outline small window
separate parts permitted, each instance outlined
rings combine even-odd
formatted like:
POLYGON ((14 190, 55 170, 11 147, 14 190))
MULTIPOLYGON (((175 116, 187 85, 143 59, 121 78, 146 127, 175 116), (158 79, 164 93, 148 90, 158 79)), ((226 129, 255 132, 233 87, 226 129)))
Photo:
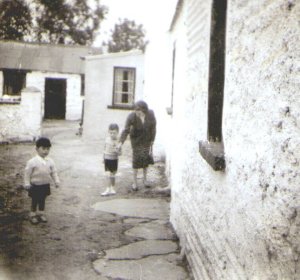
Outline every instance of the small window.
POLYGON ((176 54, 176 43, 175 41, 173 46, 172 61, 172 76, 171 93, 171 102, 170 107, 167 107, 167 113, 172 116, 173 114, 173 110, 174 96, 174 92, 175 76, 175 70, 176 54))
POLYGON ((222 121, 223 103, 225 72, 225 60, 226 38, 226 22, 227 0, 213 0, 212 3, 211 26, 210 49, 209 79, 208 108, 208 140, 214 142, 222 142, 222 121))
POLYGON ((81 94, 80 94, 82 97, 85 96, 85 76, 82 74, 80 75, 81 79, 81 94))
POLYGON ((210 47, 209 76, 208 95, 208 124, 207 141, 199 141, 199 151, 202 156, 214 170, 225 170, 226 166, 222 132, 223 101, 224 95, 225 67, 226 33, 227 0, 212 0, 211 26, 210 47))
POLYGON ((26 87, 26 72, 21 70, 17 70, 5 69, 3 71, 4 84, 3 82, 3 95, 21 95, 21 90, 26 87))
POLYGON ((131 68, 115 67, 114 70, 114 80, 113 101, 113 106, 132 106, 134 102, 135 80, 135 68, 131 68))

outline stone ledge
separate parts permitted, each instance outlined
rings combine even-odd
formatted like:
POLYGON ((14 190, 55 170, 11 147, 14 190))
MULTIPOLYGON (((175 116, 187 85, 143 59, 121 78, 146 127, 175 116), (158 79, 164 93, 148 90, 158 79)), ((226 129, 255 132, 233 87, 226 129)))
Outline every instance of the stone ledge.
POLYGON ((201 155, 207 162, 215 171, 224 171, 226 167, 225 156, 224 151, 224 147, 222 142, 217 142, 199 141, 199 151, 201 155))
POLYGON ((5 98, 0 98, 0 105, 18 105, 22 102, 21 101, 20 99, 11 99, 13 98, 9 99, 5 98))
POLYGON ((110 105, 106 107, 109 109, 113 109, 122 110, 133 110, 134 108, 134 106, 132 105, 128 106, 114 105, 110 105))

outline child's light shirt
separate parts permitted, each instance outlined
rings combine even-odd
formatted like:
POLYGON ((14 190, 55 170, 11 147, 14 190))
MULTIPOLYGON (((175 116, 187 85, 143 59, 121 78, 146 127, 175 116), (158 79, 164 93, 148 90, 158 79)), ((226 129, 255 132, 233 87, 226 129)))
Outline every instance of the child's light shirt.
POLYGON ((110 139, 112 138, 108 136, 105 141, 104 152, 104 159, 114 160, 117 159, 120 154, 120 150, 118 147, 119 139, 110 139))
POLYGON ((36 155, 36 156, 29 160, 26 165, 25 169, 24 180, 24 185, 27 186, 34 184, 35 185, 39 185, 50 184, 52 180, 54 181, 57 186, 59 183, 59 179, 55 165, 54 161, 50 158, 49 157, 43 158, 38 155, 36 155))

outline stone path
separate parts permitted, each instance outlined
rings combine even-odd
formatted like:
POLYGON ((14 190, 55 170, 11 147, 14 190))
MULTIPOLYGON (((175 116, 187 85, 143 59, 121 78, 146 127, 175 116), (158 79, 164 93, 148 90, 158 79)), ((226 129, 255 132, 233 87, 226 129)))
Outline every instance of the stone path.
POLYGON ((176 237, 168 221, 169 213, 169 205, 166 201, 158 199, 119 199, 114 199, 96 203, 92 207, 93 209, 123 216, 124 218, 123 222, 128 223, 134 226, 123 234, 135 237, 136 241, 127 245, 116 248, 112 248, 103 252, 101 257, 93 262, 94 269, 102 276, 117 279, 146 280, 158 279, 171 280, 185 280, 190 279, 188 274, 184 267, 180 265, 179 250, 176 237))
POLYGON ((168 183, 164 171, 164 163, 158 162, 149 167, 148 175, 152 188, 141 188, 142 177, 138 176, 140 187, 136 193, 132 191, 131 147, 129 141, 125 142, 119 164, 115 196, 105 197, 100 196, 107 186, 107 178, 104 171, 102 160, 104 138, 97 141, 87 141, 76 135, 79 123, 64 121, 51 121, 43 123, 43 134, 52 140, 51 156, 56 162, 61 182, 61 188, 57 189, 53 188, 51 196, 47 200, 47 211, 48 223, 32 226, 28 220, 28 212, 30 208, 30 200, 22 188, 14 189, 24 183, 19 173, 24 167, 24 163, 35 153, 34 144, 24 144, 2 147, 1 152, 2 162, 6 169, 2 170, 0 184, 9 190, 8 199, 9 218, 0 229, 0 236, 5 237, 0 247, 0 280, 11 280, 18 279, 33 280, 37 279, 50 280, 142 280, 154 279, 159 280, 185 280, 190 279, 185 261, 180 260, 179 242, 169 221, 169 212, 170 190, 165 190, 168 183))

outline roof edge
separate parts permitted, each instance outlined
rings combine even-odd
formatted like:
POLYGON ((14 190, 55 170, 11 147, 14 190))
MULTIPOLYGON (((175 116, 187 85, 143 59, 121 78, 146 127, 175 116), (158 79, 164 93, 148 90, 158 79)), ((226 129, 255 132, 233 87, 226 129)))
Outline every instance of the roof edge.
POLYGON ((143 51, 139 50, 132 50, 130 51, 122 52, 112 53, 100 54, 94 55, 90 55, 82 57, 81 58, 85 60, 103 59, 113 57, 118 57, 134 55, 142 55, 143 53, 143 51))
POLYGON ((178 0, 175 10, 174 15, 169 28, 169 32, 171 32, 172 31, 179 16, 179 15, 181 12, 183 6, 184 0, 178 0))
POLYGON ((66 44, 56 44, 52 43, 36 42, 17 41, 13 40, 0 40, 0 43, 9 44, 16 44, 26 46, 24 45, 41 46, 49 47, 66 48, 71 48, 84 49, 88 49, 101 51, 101 47, 97 47, 84 45, 66 44))

